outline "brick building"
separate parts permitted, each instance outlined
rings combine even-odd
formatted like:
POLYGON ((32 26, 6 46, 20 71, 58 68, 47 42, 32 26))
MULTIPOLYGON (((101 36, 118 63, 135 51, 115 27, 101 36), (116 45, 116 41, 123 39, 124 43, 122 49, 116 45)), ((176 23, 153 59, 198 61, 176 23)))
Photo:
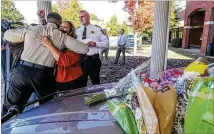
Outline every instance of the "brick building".
POLYGON ((197 47, 201 49, 201 55, 206 55, 206 49, 208 44, 210 43, 214 43, 214 1, 187 1, 186 6, 185 15, 184 28, 183 33, 182 48, 184 48, 197 47))

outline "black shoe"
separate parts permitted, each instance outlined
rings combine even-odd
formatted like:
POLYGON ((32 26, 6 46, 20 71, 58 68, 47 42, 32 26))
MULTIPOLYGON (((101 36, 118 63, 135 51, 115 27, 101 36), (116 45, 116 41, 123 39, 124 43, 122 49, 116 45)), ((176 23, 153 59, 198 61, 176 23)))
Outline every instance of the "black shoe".
POLYGON ((118 64, 118 62, 114 62, 114 64, 118 64))

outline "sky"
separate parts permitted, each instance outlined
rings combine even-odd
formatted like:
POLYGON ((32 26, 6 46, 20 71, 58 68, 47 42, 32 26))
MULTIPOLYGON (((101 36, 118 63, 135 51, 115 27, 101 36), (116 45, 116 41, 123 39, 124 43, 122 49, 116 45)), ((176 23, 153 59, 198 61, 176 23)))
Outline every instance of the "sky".
MULTIPOLYGON (((109 21, 110 17, 115 14, 118 18, 120 24, 121 23, 126 20, 126 19, 128 16, 128 14, 124 11, 122 9, 124 5, 124 1, 120 1, 117 3, 110 3, 106 1, 80 1, 80 2, 85 10, 86 10, 90 13, 92 13, 98 16, 98 18, 102 19, 106 22, 109 21)), ((25 18, 27 23, 33 23, 37 22, 37 14, 36 16, 37 8, 37 2, 35 1, 15 1, 15 5, 18 10, 23 14, 25 18)), ((52 1, 52 4, 56 3, 54 2, 56 1, 52 1)))
MULTIPOLYGON (((109 21, 111 16, 115 14, 116 15, 117 15, 119 23, 121 23, 127 19, 128 15, 125 11, 122 10, 122 9, 124 5, 124 1, 120 1, 116 3, 110 3, 107 1, 93 1, 87 0, 82 1, 80 0, 80 2, 85 10, 86 10, 90 13, 92 13, 98 16, 98 18, 102 19, 106 22, 109 21)), ((15 1, 15 5, 18 10, 23 14, 25 18, 27 23, 37 23, 37 14, 36 16, 37 8, 37 2, 35 1, 15 1)), ((184 7, 185 5, 185 1, 180 1, 182 2, 178 2, 181 7, 184 7)), ((56 1, 52 1, 52 4, 56 3, 56 1)))

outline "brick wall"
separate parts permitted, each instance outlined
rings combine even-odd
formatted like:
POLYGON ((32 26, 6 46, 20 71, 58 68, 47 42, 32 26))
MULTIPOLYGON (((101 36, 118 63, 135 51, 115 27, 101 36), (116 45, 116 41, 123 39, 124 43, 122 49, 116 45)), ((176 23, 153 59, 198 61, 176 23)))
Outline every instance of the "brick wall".
MULTIPOLYGON (((202 9, 206 12, 205 13, 204 22, 208 22, 214 21, 214 1, 187 1, 185 16, 185 20, 184 27, 183 36, 182 47, 184 48, 188 48, 189 42, 190 31, 191 27, 190 28, 192 22, 191 21, 191 17, 197 12, 198 14, 197 10, 202 9)), ((207 54, 206 53, 207 44, 211 43, 213 40, 214 28, 214 24, 203 24, 203 33, 201 47, 201 54, 203 55, 207 54)), ((193 24, 195 25, 200 24, 200 21, 197 22, 193 24)))
POLYGON ((194 14, 193 10, 194 11, 198 9, 202 9, 201 8, 206 10, 207 9, 212 9, 210 8, 214 7, 214 1, 187 1, 187 5, 186 9, 185 18, 186 18, 192 14, 194 14))
POLYGON ((204 25, 205 11, 198 11, 200 12, 196 12, 192 17, 191 15, 191 21, 190 25, 193 26, 203 26, 204 25))

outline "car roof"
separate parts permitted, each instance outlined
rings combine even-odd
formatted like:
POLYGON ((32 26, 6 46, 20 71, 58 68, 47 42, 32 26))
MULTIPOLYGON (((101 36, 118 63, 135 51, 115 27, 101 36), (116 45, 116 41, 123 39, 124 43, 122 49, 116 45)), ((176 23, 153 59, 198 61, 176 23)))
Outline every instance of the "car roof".
MULTIPOLYGON (((88 95, 92 93, 88 93, 75 96, 70 95, 74 92, 68 92, 62 96, 40 106, 23 113, 12 119, 2 124, 2 133, 11 133, 15 132, 22 133, 26 132, 37 133, 51 133, 56 132, 60 133, 69 132, 80 133, 85 133, 89 132, 94 133, 106 131, 111 132, 124 133, 120 126, 114 118, 109 111, 107 107, 106 102, 103 102, 93 106, 87 106, 84 101, 84 98, 88 96, 88 95)), ((101 92, 113 86, 115 84, 105 84, 103 85, 99 85, 86 89, 89 91, 101 92)))

